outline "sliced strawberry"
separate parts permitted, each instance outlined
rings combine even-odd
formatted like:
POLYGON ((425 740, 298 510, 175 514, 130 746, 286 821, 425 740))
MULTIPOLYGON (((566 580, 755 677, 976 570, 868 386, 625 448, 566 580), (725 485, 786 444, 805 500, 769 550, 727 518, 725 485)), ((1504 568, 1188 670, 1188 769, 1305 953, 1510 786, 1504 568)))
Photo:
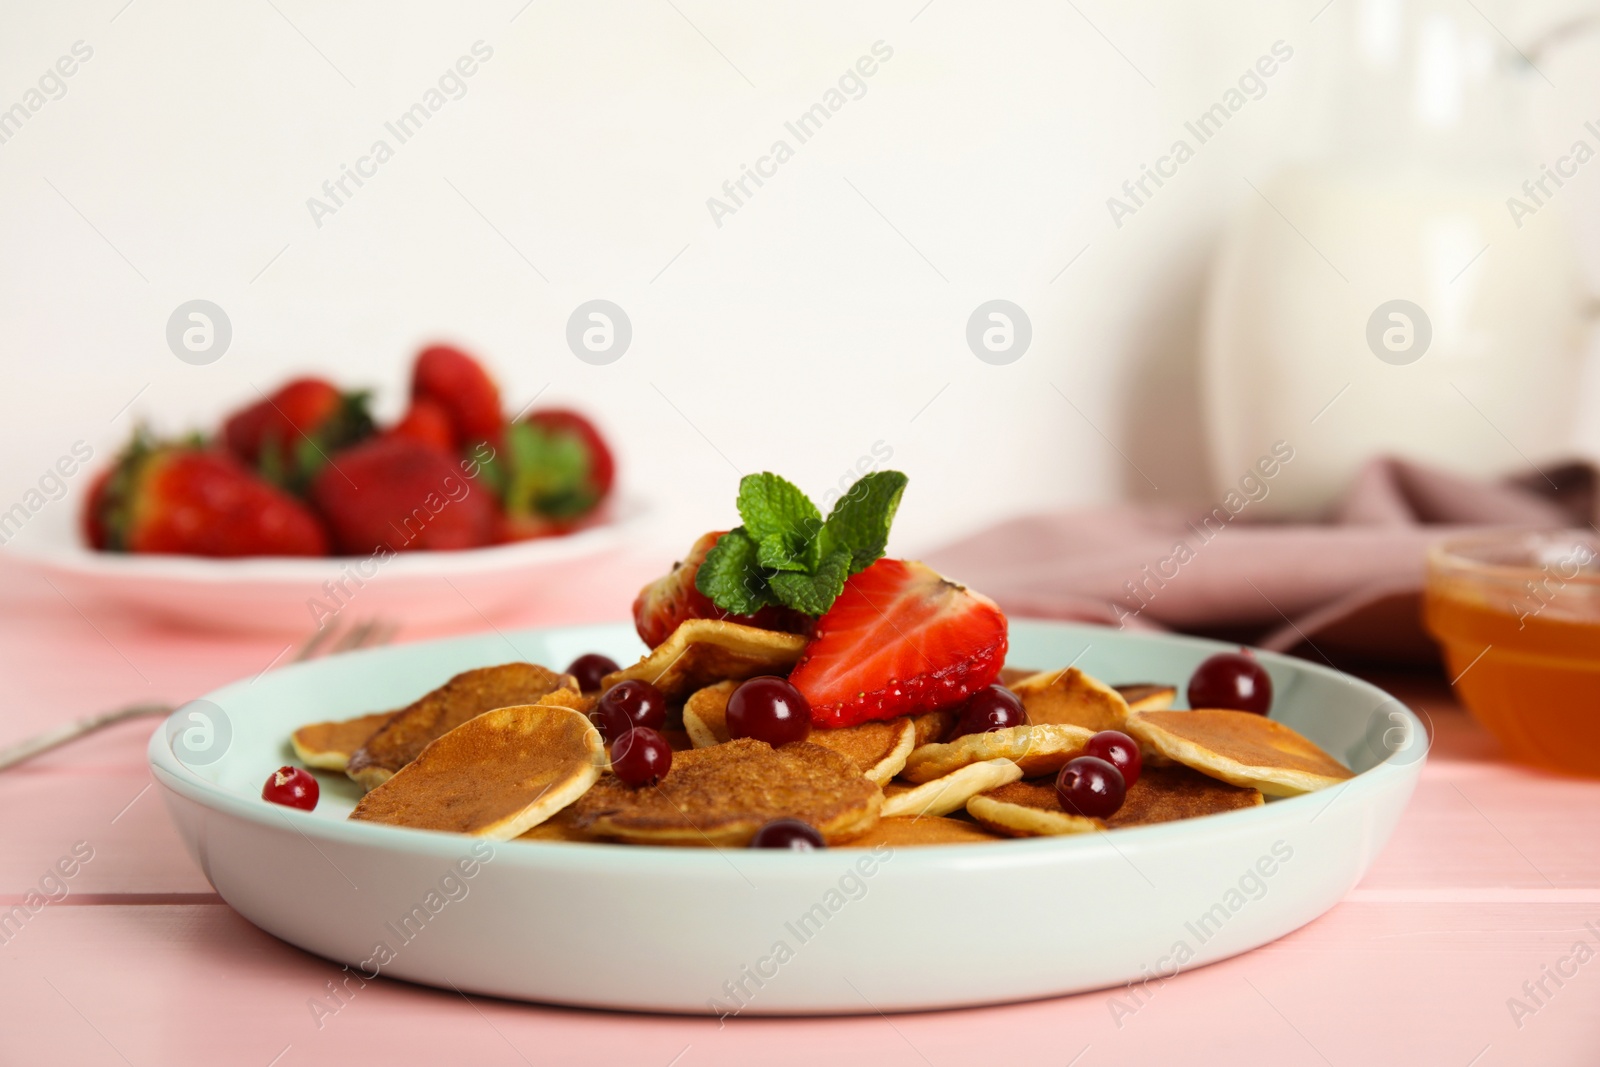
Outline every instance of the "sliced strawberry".
POLYGON ((950 706, 997 680, 1008 646, 1006 617, 990 599, 949 581, 921 563, 884 558, 848 579, 840 596, 816 623, 814 637, 788 679, 811 703, 813 725, 825 728, 846 727, 950 706))
POLYGON ((700 566, 706 554, 727 531, 716 531, 704 535, 696 541, 687 557, 676 564, 668 574, 643 588, 634 602, 633 611, 637 632, 651 649, 665 642, 683 621, 695 618, 717 619, 774 631, 801 634, 809 634, 813 621, 811 617, 787 608, 772 606, 763 607, 753 615, 734 615, 718 607, 695 587, 700 566))
POLYGON ((498 387, 479 362, 469 355, 452 347, 439 345, 427 348, 418 355, 412 375, 412 398, 425 398, 439 405, 449 416, 456 450, 464 449, 482 440, 498 441, 503 418, 498 387))
POLYGON ((317 518, 299 501, 260 479, 230 455, 189 446, 153 442, 140 434, 93 489, 84 523, 93 544, 106 550, 142 553, 172 553, 219 557, 328 554, 328 537, 317 518))

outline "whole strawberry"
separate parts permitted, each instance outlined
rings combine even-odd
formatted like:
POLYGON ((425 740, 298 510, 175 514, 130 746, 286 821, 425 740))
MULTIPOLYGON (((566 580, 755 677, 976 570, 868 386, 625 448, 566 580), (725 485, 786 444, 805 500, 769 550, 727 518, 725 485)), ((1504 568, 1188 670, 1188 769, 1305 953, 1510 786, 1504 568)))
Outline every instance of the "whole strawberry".
POLYGON ((368 554, 385 547, 391 551, 468 549, 491 543, 498 515, 492 497, 463 473, 458 464, 435 448, 406 437, 377 437, 336 455, 311 484, 309 498, 328 525, 338 551, 348 554, 368 554))
POLYGON ((455 434, 449 413, 436 402, 423 397, 413 400, 403 417, 386 431, 386 436, 408 438, 432 447, 446 455, 453 455, 455 450, 455 434))
POLYGON ((503 418, 498 387, 479 363, 471 356, 453 347, 440 345, 427 348, 418 355, 412 375, 412 396, 414 400, 426 399, 439 406, 448 416, 455 448, 458 452, 484 440, 498 443, 503 418))
POLYGON ((189 445, 156 443, 139 433, 110 470, 93 485, 84 518, 85 531, 94 547, 109 551, 143 553, 176 553, 216 557, 328 555, 330 543, 319 521, 301 502, 262 480, 229 455, 189 445))
POLYGON ((565 409, 547 409, 530 413, 526 418, 504 427, 502 451, 486 469, 485 481, 495 490, 505 512, 502 540, 514 540, 562 532, 594 511, 609 495, 616 471, 611 451, 594 425, 581 414, 565 409))
POLYGON ((720 608, 696 587, 696 580, 706 555, 726 532, 716 531, 703 535, 697 540, 684 560, 678 562, 668 574, 643 588, 634 602, 633 614, 638 634, 647 645, 653 648, 664 642, 683 621, 696 618, 719 619, 770 630, 808 635, 813 621, 810 616, 778 605, 768 605, 749 615, 739 615, 720 608))
POLYGON ((334 452, 367 437, 373 429, 365 392, 344 393, 325 379, 306 377, 292 380, 272 394, 230 416, 224 422, 222 436, 227 450, 270 482, 300 494, 334 452))

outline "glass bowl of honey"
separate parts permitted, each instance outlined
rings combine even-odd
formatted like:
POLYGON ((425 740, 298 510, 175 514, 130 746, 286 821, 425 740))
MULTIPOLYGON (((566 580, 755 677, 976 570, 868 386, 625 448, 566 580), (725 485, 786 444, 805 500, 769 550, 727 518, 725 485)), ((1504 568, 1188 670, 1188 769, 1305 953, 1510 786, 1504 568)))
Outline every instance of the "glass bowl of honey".
POLYGON ((1592 531, 1504 531, 1456 538, 1433 546, 1428 555, 1424 607, 1425 625, 1443 650, 1457 696, 1514 759, 1557 771, 1600 777, 1600 538, 1592 531))

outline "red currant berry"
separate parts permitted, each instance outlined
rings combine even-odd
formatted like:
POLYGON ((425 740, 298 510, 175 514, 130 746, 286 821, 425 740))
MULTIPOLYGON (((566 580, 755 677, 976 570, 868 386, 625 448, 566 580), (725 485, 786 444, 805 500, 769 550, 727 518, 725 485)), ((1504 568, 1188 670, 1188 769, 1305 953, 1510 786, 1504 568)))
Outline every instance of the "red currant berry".
POLYGON ((652 727, 634 727, 621 734, 611 747, 611 768, 616 777, 631 786, 655 785, 669 772, 672 761, 672 750, 666 739, 652 727))
POLYGON ((320 788, 317 779, 304 769, 285 765, 273 773, 263 787, 262 798, 266 801, 309 811, 314 809, 318 803, 320 788))
POLYGON ((820 850, 826 847, 823 837, 814 827, 800 820, 792 818, 779 818, 764 824, 749 843, 751 848, 769 848, 802 851, 820 850))
POLYGON ((643 726, 657 731, 665 724, 667 713, 667 700, 658 688, 643 680, 626 680, 614 686, 602 695, 589 717, 607 742, 613 742, 629 729, 643 726))
POLYGON ((1094 756, 1079 756, 1063 766, 1058 774, 1055 788, 1062 809, 1070 813, 1092 818, 1105 818, 1115 813, 1122 805, 1125 798, 1126 787, 1121 774, 1113 764, 1094 756))
POLYGON ((1274 697, 1270 676, 1253 656, 1242 649, 1237 653, 1218 653, 1208 658, 1197 667, 1188 682, 1187 695, 1191 709, 1230 709, 1265 715, 1270 709, 1274 697))
POLYGON ((600 691, 604 677, 619 670, 618 664, 608 657, 594 653, 578 656, 567 668, 565 673, 575 677, 581 690, 586 693, 600 691))
POLYGON ((754 738, 774 747, 805 740, 811 729, 811 709, 808 701, 797 689, 784 679, 774 676, 759 676, 743 682, 729 698, 726 710, 726 725, 732 738, 754 738))
POLYGON ((968 734, 983 733, 1027 724, 1027 716, 1021 701, 1013 692, 998 684, 993 684, 973 694, 963 705, 949 738, 951 741, 968 734))
POLYGON ((1096 733, 1084 746, 1083 754, 1100 758, 1116 767, 1123 777, 1125 786, 1131 788, 1138 779, 1142 768, 1142 756, 1137 743, 1126 734, 1119 731, 1109 730, 1096 733))

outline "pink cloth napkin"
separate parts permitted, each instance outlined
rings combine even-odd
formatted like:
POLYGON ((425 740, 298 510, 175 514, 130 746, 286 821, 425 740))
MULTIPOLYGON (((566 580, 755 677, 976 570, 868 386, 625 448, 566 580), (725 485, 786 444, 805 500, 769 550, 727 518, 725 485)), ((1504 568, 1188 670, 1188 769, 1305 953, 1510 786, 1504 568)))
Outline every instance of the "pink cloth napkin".
POLYGON ((1591 527, 1600 522, 1600 472, 1586 463, 1568 463, 1531 476, 1497 483, 1481 482, 1390 457, 1369 462, 1325 522, 1316 525, 1254 522, 1240 496, 1207 512, 1131 504, 1092 511, 1035 515, 1004 523, 928 555, 929 565, 993 597, 1011 614, 1203 633, 1340 663, 1431 664, 1439 660, 1419 617, 1425 552, 1431 543, 1478 527, 1591 527))

